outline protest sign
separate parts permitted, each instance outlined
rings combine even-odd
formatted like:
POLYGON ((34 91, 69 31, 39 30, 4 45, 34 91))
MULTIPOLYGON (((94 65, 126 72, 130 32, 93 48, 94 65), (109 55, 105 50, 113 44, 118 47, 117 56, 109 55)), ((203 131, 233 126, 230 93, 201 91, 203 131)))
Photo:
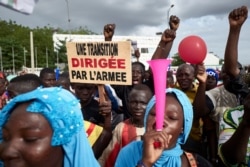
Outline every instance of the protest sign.
POLYGON ((87 83, 104 84, 127 85, 131 85, 132 81, 131 72, 131 43, 128 41, 123 41, 119 42, 69 42, 66 44, 67 48, 68 66, 69 67, 70 81, 74 83, 87 83))

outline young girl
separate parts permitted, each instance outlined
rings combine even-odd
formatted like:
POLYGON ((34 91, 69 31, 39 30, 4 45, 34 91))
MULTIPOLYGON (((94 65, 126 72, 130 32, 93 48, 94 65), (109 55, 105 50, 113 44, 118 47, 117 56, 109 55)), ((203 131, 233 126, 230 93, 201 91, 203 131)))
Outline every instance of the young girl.
POLYGON ((181 90, 170 88, 166 90, 166 105, 165 109, 163 131, 156 131, 155 128, 156 123, 155 118, 156 113, 155 108, 155 96, 151 99, 147 107, 144 120, 146 129, 143 139, 143 141, 136 141, 131 143, 122 149, 119 154, 115 164, 116 167, 129 167, 133 166, 144 167, 160 166, 177 167, 181 167, 198 166, 197 164, 202 167, 211 166, 208 162, 201 157, 195 154, 186 153, 182 150, 181 145, 185 143, 191 130, 193 118, 193 111, 192 106, 189 100, 185 94, 181 90), (158 143, 158 147, 154 147, 154 143, 158 143))

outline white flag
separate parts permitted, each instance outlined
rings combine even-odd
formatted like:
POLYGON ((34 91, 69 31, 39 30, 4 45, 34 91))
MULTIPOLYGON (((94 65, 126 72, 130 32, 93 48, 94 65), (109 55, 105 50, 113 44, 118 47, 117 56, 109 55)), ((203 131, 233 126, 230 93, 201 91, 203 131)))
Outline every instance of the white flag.
POLYGON ((31 14, 33 11, 34 7, 38 0, 0 0, 0 5, 4 6, 19 12, 26 14, 31 14))

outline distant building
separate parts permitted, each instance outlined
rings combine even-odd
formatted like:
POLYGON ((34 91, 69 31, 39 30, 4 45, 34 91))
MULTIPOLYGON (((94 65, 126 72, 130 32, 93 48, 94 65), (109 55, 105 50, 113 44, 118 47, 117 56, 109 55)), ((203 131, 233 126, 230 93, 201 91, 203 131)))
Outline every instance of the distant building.
MULTIPOLYGON (((147 61, 150 60, 158 44, 161 37, 161 35, 151 36, 116 36, 116 34, 113 38, 113 41, 128 41, 128 40, 132 41, 132 44, 137 44, 137 48, 139 49, 141 54, 140 55, 139 61, 143 63, 146 67, 146 69, 148 69, 148 65, 147 61)), ((104 36, 102 35, 81 35, 61 34, 56 34, 56 32, 53 36, 54 47, 56 51, 57 46, 63 45, 59 42, 61 41, 82 42, 95 42, 104 41, 104 36)), ((220 69, 219 61, 220 59, 216 55, 212 53, 208 53, 204 62, 206 67, 214 68, 214 69, 218 68, 220 69)), ((132 61, 136 61, 136 58, 132 56, 132 61)), ((133 48, 131 45, 131 49, 133 50, 133 48)), ((176 67, 170 67, 173 68, 178 68, 176 67)))
MULTIPOLYGON (((212 52, 209 53, 208 52, 204 61, 204 64, 206 68, 212 68, 216 70, 216 69, 221 70, 221 66, 223 66, 219 64, 220 60, 220 58, 212 52)), ((178 66, 171 66, 171 69, 175 71, 177 70, 178 66)))
POLYGON ((207 55, 204 61, 205 66, 207 67, 211 67, 211 68, 215 67, 216 69, 217 66, 221 66, 219 65, 220 59, 220 58, 212 52, 208 52, 210 53, 207 53, 207 55))
MULTIPOLYGON (((140 55, 139 61, 145 64, 146 68, 148 68, 148 65, 147 60, 150 60, 154 51, 157 46, 161 36, 114 36, 113 39, 113 41, 128 41, 128 40, 132 41, 132 43, 136 42, 137 43, 137 47, 140 51, 141 54, 140 55)), ((102 35, 78 35, 60 34, 54 34, 53 36, 54 46, 55 50, 57 48, 55 47, 62 45, 60 42, 61 41, 81 42, 86 42, 90 41, 91 42, 95 42, 104 41, 104 36, 102 35)), ((136 61, 136 57, 132 57, 132 61, 136 61)), ((132 46, 131 49, 133 50, 132 46)))

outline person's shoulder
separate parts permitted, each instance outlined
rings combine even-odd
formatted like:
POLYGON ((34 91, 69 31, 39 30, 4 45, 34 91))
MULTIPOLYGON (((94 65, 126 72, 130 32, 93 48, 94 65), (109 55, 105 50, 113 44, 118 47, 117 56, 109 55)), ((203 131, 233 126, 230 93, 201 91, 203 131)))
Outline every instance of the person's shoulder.
POLYGON ((141 141, 133 141, 131 142, 122 148, 120 152, 122 152, 120 153, 126 156, 130 155, 131 152, 133 152, 134 156, 138 156, 136 155, 140 156, 142 155, 143 147, 143 142, 141 141))
POLYGON ((198 167, 213 167, 213 165, 206 159, 200 155, 195 153, 193 153, 185 152, 185 154, 189 162, 190 166, 194 166, 196 165, 198 167))
POLYGON ((213 165, 206 159, 200 155, 198 154, 194 154, 195 158, 197 162, 197 166, 200 167, 213 167, 213 165))
POLYGON ((119 122, 116 126, 114 130, 115 131, 121 131, 121 133, 123 128, 126 124, 126 121, 121 121, 123 122, 119 122))
POLYGON ((91 146, 93 146, 96 141, 99 137, 103 131, 103 127, 100 126, 88 121, 84 120, 84 127, 86 132, 87 138, 88 136, 88 141, 89 141, 91 146))
POLYGON ((141 159, 142 155, 142 141, 132 141, 132 142, 123 147, 120 151, 118 155, 116 160, 115 167, 126 166, 136 166, 136 163, 141 159), (131 153, 133 153, 133 156, 131 156, 131 153))
POLYGON ((206 95, 210 96, 214 96, 220 94, 221 90, 221 88, 222 90, 224 86, 218 86, 214 88, 206 91, 206 93, 205 91, 206 95))

